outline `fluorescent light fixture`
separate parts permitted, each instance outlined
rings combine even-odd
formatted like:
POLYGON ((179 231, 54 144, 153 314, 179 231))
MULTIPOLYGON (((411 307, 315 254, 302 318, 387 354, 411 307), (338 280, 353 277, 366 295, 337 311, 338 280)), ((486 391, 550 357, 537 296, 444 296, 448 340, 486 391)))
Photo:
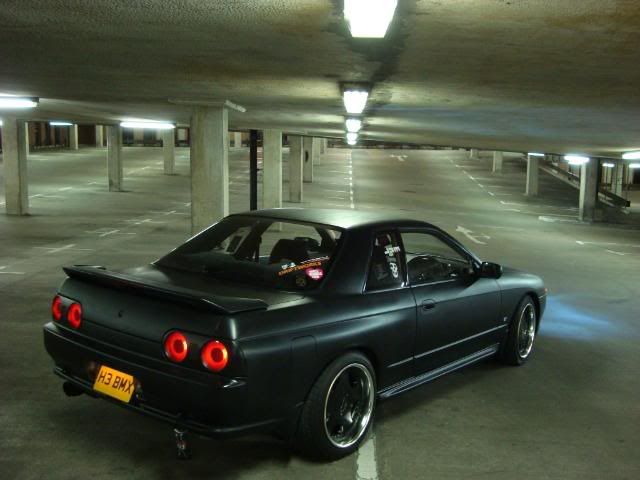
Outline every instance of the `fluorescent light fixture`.
POLYGON ((354 118, 350 118, 346 120, 346 127, 348 132, 352 132, 356 133, 360 130, 362 125, 362 121, 359 119, 354 118))
POLYGON ((347 140, 347 144, 352 146, 355 145, 356 145, 357 141, 355 140, 347 140))
POLYGON ((543 153, 530 152, 529 151, 528 156, 539 157, 543 157, 546 155, 543 153))
POLYGON ((28 97, 19 97, 0 95, 0 108, 7 109, 16 109, 33 108, 38 105, 38 98, 28 97))
POLYGON ((615 165, 612 163, 604 162, 603 164, 602 162, 602 167, 609 168, 613 168, 615 165))
POLYGON ((69 122, 59 121, 52 121, 48 123, 52 126, 72 126, 73 124, 69 122))
POLYGON ((564 158, 570 165, 582 165, 588 163, 590 159, 588 157, 577 155, 565 155, 564 158))
POLYGON ((630 169, 640 169, 640 163, 632 163, 628 165, 629 170, 630 169))
POLYGON ((344 17, 348 24, 352 36, 358 38, 383 38, 394 15, 397 4, 397 0, 344 0, 344 17))
POLYGON ((349 114, 360 114, 365 108, 368 96, 368 91, 364 90, 348 89, 343 92, 343 100, 345 108, 349 114))
POLYGON ((3 124, 3 122, 0 118, 0 126, 4 125, 3 124))
POLYGON ((133 120, 129 121, 125 121, 121 122, 120 126, 124 128, 143 129, 150 129, 163 130, 174 129, 175 125, 171 123, 166 122, 146 121, 142 121, 133 120))
POLYGON ((358 134, 354 132, 348 132, 346 135, 347 141, 350 142, 356 142, 358 137, 358 134))
POLYGON ((622 158, 625 160, 639 160, 640 158, 640 151, 632 151, 634 152, 629 152, 622 155, 622 158))

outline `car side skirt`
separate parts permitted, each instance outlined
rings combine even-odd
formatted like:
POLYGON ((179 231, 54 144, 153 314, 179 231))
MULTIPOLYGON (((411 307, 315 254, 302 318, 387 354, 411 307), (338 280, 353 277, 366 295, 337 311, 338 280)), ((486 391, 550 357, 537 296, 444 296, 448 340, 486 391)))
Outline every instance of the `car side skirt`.
POLYGON ((410 378, 388 387, 378 392, 378 398, 382 400, 390 398, 394 396, 405 392, 436 379, 444 375, 469 365, 496 354, 501 344, 497 343, 486 348, 455 361, 438 368, 410 378))

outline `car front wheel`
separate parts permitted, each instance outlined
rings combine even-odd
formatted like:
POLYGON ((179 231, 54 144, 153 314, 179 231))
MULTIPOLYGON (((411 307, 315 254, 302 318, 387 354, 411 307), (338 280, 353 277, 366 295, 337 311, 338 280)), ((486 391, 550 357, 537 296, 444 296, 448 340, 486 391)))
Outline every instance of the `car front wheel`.
POLYGON ((351 352, 337 359, 328 366, 315 383, 303 408, 296 440, 298 449, 307 457, 328 460, 334 460, 350 454, 357 449, 365 437, 373 418, 375 407, 376 383, 374 370, 369 360, 363 355, 357 352, 351 352))
POLYGON ((521 301, 512 319, 506 339, 501 352, 500 359, 505 363, 516 366, 524 364, 528 359, 532 352, 537 333, 538 322, 537 311, 536 307, 532 298, 527 295, 521 301))

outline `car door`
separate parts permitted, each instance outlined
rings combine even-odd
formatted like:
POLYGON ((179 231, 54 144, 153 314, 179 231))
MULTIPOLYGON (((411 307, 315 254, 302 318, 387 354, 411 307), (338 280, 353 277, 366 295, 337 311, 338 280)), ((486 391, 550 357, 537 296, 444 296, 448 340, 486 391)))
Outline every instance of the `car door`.
POLYGON ((501 328, 499 288, 495 279, 481 278, 475 272, 474 264, 475 259, 454 240, 437 230, 402 230, 400 234, 405 258, 408 282, 416 302, 417 323, 414 356, 414 365, 416 374, 432 370, 453 362, 495 343, 501 328))

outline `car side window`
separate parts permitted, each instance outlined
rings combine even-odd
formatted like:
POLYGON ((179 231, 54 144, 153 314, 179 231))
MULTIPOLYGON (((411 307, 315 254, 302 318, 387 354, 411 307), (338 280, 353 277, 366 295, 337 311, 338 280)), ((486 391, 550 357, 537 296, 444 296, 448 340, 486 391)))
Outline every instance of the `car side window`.
POLYGON ((374 237, 366 289, 372 291, 393 288, 402 286, 404 281, 404 274, 402 260, 402 251, 398 237, 395 232, 377 232, 374 237))
POLYGON ((401 236, 405 252, 409 281, 410 285, 456 279, 466 274, 472 266, 469 260, 439 237, 433 234, 425 232, 402 232, 401 236))

